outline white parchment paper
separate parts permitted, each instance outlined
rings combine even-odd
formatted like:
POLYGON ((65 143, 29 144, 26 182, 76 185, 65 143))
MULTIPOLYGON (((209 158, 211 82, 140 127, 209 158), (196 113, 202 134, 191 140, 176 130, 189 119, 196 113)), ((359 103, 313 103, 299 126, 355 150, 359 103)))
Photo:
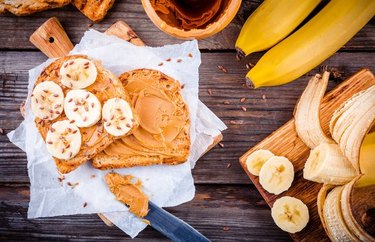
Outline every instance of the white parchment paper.
MULTIPOLYGON (((140 68, 149 68, 159 70, 185 84, 182 94, 190 109, 191 127, 190 133, 192 144, 188 162, 174 166, 159 165, 153 166, 118 169, 114 171, 123 174, 131 174, 142 180, 143 190, 153 202, 162 207, 175 206, 191 200, 194 196, 195 189, 191 171, 198 159, 213 141, 214 137, 226 128, 225 124, 198 99, 199 66, 201 62, 200 52, 196 41, 191 41, 176 45, 170 45, 156 48, 135 46, 114 36, 109 36, 93 30, 88 30, 85 34, 80 43, 72 50, 71 54, 85 54, 94 59, 102 60, 104 66, 117 75, 129 70, 140 68)), ((30 95, 36 79, 45 66, 54 60, 47 60, 46 62, 29 71, 28 97, 26 103, 25 119, 17 129, 8 134, 10 141, 26 152, 28 163, 28 172, 30 180, 30 201, 28 213, 28 218, 48 217, 64 215, 102 213, 117 226, 133 238, 147 226, 138 218, 129 212, 127 207, 117 201, 104 182, 104 177, 108 172, 92 168, 90 162, 88 162, 69 174, 65 175, 65 179, 62 183, 58 181, 59 174, 55 164, 33 122, 34 118, 30 106, 30 95), (77 184, 74 188, 66 183, 77 184)))

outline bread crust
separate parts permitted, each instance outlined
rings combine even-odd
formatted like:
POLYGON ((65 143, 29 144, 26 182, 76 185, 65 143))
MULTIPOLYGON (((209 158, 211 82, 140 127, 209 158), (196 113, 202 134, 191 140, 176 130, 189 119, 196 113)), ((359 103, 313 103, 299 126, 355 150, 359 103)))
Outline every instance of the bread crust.
POLYGON ((127 155, 118 154, 114 155, 108 153, 109 149, 105 150, 94 157, 92 163, 95 168, 100 169, 112 169, 139 166, 147 166, 161 164, 175 165, 185 162, 189 156, 190 146, 190 117, 188 107, 180 94, 181 86, 179 82, 159 71, 147 69, 139 69, 124 73, 119 78, 123 84, 125 89, 129 92, 130 97, 133 98, 136 94, 127 89, 127 85, 135 79, 159 79, 162 86, 158 88, 168 87, 173 96, 174 101, 180 102, 184 104, 179 112, 183 112, 187 117, 186 123, 175 139, 172 144, 168 144, 161 148, 152 148, 143 146, 134 136, 134 134, 121 139, 114 142, 109 148, 116 146, 120 147, 122 149, 130 149, 127 155))
POLYGON ((87 17, 93 21, 96 22, 101 21, 106 15, 108 11, 113 5, 115 1, 116 0, 72 0, 72 4, 78 9, 87 17))
MULTIPOLYGON (((44 81, 53 81, 58 84, 62 88, 65 96, 70 89, 61 84, 59 76, 59 72, 60 68, 65 61, 72 60, 79 58, 84 58, 92 61, 95 63, 98 73, 96 81, 91 85, 85 89, 95 94, 101 103, 103 105, 106 100, 116 97, 124 99, 130 103, 129 96, 116 76, 107 70, 103 68, 99 61, 89 59, 86 55, 71 55, 56 60, 46 67, 39 76, 35 84, 36 85, 44 81)), ((86 128, 79 128, 82 136, 82 144, 79 153, 71 159, 67 160, 54 159, 58 169, 62 173, 67 173, 75 169, 83 163, 89 160, 102 151, 116 139, 120 137, 115 137, 106 132, 104 128, 101 119, 93 126, 86 128)), ((64 112, 55 120, 43 120, 35 117, 35 123, 44 141, 47 133, 55 121, 66 120, 67 118, 64 112)), ((137 127, 138 123, 136 115, 135 116, 135 124, 132 129, 127 135, 131 134, 132 130, 137 127)))
POLYGON ((70 3, 72 1, 70 0, 4 0, 0 2, 0 14, 5 12, 7 11, 15 15, 20 16, 28 15, 33 13, 38 12, 49 9, 58 8, 62 7, 70 3))

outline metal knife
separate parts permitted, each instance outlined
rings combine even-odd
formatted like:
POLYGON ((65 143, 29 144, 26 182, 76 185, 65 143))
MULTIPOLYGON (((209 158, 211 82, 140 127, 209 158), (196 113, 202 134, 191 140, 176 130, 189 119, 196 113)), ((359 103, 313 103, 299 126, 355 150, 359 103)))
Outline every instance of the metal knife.
POLYGON ((191 226, 182 220, 171 214, 150 201, 149 202, 149 209, 148 213, 144 218, 148 220, 153 228, 161 233, 173 241, 180 242, 206 242, 211 241, 205 237, 191 226))

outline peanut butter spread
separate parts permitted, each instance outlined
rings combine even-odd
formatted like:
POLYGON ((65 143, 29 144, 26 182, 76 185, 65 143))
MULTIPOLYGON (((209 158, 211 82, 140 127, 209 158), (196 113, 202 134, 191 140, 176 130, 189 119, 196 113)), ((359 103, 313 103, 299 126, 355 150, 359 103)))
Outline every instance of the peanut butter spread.
POLYGON ((189 153, 190 143, 190 121, 188 108, 180 93, 181 87, 178 82, 158 71, 145 69, 141 69, 125 73, 120 78, 131 99, 131 102, 139 119, 139 126, 133 130, 131 135, 124 137, 110 145, 101 153, 96 156, 93 161, 94 167, 104 169, 137 166, 142 166, 156 164, 177 164, 186 161, 189 153))
POLYGON ((129 211, 139 217, 143 217, 147 215, 148 211, 148 197, 144 194, 140 188, 142 185, 141 181, 130 175, 125 175, 123 176, 119 174, 115 173, 110 173, 105 176, 106 182, 111 192, 115 195, 116 199, 125 204, 129 206, 129 211))
MULTIPOLYGON (((116 139, 115 137, 107 133, 104 128, 101 119, 96 125, 85 128, 79 128, 82 136, 82 145, 80 151, 74 158, 67 160, 61 160, 57 158, 54 158, 58 169, 61 173, 67 173, 75 169, 84 162, 90 159, 103 150, 116 139)), ((129 98, 119 79, 110 72, 104 69, 99 62, 93 61, 97 67, 98 73, 96 81, 85 89, 95 95, 101 103, 103 103, 110 98, 117 97, 121 98, 130 102, 129 98)), ((73 60, 76 58, 87 58, 87 56, 79 55, 73 55, 62 58, 55 61, 45 68, 40 75, 34 85, 36 85, 44 81, 53 81, 61 87, 65 96, 70 89, 60 83, 59 74, 59 69, 64 62, 68 60, 73 60)), ((54 122, 68 119, 64 113, 54 120, 45 120, 37 118, 35 120, 36 125, 43 139, 45 140, 47 133, 54 122)))
POLYGON ((197 0, 151 0, 151 3, 156 12, 167 24, 180 28, 188 30, 191 29, 203 28, 216 19, 220 13, 223 7, 222 0, 203 0, 205 1, 197 0))

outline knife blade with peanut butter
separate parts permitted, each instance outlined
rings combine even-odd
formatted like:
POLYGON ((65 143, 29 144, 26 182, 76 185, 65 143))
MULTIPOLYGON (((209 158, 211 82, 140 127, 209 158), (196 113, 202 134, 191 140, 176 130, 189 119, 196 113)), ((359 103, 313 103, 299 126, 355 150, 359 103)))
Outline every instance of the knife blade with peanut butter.
POLYGON ((194 241, 203 242, 210 241, 204 236, 187 223, 171 214, 150 201, 147 195, 144 194, 141 189, 143 183, 138 179, 131 175, 122 175, 115 173, 109 173, 105 176, 105 180, 111 192, 115 195, 116 199, 128 206, 130 212, 139 217, 144 219, 145 222, 170 239, 174 241, 194 241))

